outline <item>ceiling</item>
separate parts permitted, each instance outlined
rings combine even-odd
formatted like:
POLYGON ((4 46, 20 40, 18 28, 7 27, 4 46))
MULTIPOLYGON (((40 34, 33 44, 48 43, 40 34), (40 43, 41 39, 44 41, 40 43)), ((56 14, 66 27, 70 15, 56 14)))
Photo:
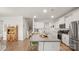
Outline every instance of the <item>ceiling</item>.
POLYGON ((55 20, 55 19, 69 12, 75 8, 73 7, 0 7, 0 16, 24 16, 26 18, 33 18, 33 16, 37 16, 37 18, 39 18, 42 19, 40 18, 47 19, 52 19, 54 22, 55 20), (44 8, 45 9, 47 10, 47 13, 43 13, 44 8), (53 20, 51 17, 51 16, 54 16, 53 20))

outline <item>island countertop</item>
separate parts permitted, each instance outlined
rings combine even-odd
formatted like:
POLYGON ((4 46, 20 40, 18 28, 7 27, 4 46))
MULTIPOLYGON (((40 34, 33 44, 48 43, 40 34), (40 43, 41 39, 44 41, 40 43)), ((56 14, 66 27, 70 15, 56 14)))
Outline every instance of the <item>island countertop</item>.
POLYGON ((43 38, 38 34, 33 34, 30 39, 30 41, 34 41, 41 42, 60 42, 59 38, 58 40, 57 37, 54 35, 48 35, 48 37, 47 38, 43 38))

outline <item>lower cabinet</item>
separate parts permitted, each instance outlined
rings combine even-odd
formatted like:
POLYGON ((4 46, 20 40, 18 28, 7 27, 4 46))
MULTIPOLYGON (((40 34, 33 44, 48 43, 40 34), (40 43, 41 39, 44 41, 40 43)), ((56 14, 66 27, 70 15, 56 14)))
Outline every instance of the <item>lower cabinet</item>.
POLYGON ((39 42, 38 45, 38 51, 43 51, 44 49, 44 43, 43 42, 39 42))
POLYGON ((69 45, 69 35, 67 34, 62 34, 62 42, 65 43, 68 47, 69 45))
POLYGON ((39 42, 38 50, 41 51, 59 51, 60 49, 60 42, 39 42))

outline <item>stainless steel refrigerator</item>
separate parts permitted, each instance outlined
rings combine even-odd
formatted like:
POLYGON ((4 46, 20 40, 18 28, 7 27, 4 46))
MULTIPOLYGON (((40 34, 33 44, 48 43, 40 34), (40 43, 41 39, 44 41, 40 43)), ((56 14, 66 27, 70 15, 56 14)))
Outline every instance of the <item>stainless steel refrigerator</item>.
POLYGON ((74 21, 70 23, 69 28, 70 32, 69 30, 69 40, 70 48, 71 48, 76 51, 79 51, 79 21, 74 21))

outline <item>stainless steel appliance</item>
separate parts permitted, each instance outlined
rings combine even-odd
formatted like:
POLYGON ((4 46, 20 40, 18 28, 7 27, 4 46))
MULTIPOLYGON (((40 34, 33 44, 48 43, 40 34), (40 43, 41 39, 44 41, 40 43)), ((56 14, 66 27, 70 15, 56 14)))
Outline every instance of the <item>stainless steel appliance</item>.
POLYGON ((74 21, 73 23, 72 21, 69 27, 70 30, 69 35, 69 40, 70 48, 75 49, 73 50, 79 51, 79 21, 74 21))

